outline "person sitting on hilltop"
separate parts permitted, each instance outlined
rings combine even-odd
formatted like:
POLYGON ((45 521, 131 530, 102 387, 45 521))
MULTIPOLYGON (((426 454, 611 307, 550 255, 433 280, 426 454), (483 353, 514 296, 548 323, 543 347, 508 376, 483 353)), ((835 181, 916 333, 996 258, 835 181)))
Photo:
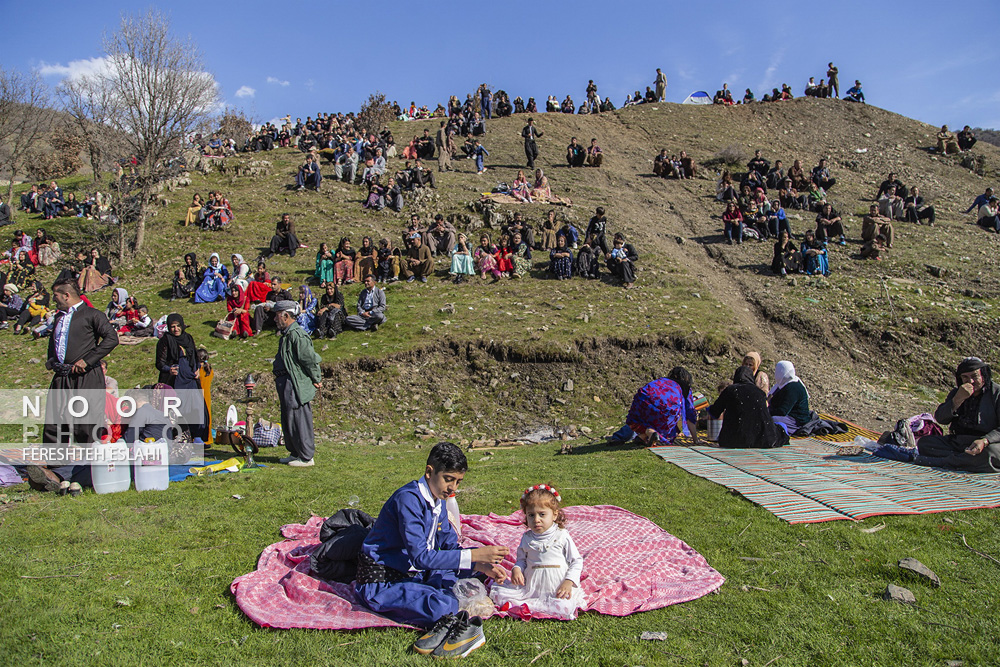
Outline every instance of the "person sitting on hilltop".
POLYGON ((571 96, 567 95, 563 101, 560 107, 561 112, 565 114, 572 114, 576 112, 576 108, 571 96))
POLYGON ((1000 210, 998 210, 998 198, 992 195, 985 204, 979 209, 977 223, 980 226, 993 232, 1000 233, 1000 210))
POLYGON ((549 182, 542 169, 535 169, 535 181, 530 192, 531 200, 549 201, 552 197, 551 190, 549 182))
POLYGON ((897 194, 895 186, 890 185, 877 202, 879 213, 883 216, 891 220, 898 220, 903 218, 904 210, 904 199, 897 194))
POLYGON ((941 129, 937 134, 937 152, 941 154, 948 154, 961 152, 956 136, 949 130, 947 125, 942 125, 941 129))
POLYGON ((670 171, 670 166, 669 157, 667 153, 667 149, 663 148, 658 155, 654 157, 653 164, 653 174, 664 178, 668 178, 670 171))
POLYGON ((211 192, 205 207, 206 213, 202 222, 202 228, 206 230, 220 230, 230 223, 233 217, 229 202, 219 191, 211 192))
POLYGON ((529 247, 534 247, 534 230, 527 222, 523 220, 520 212, 515 212, 512 220, 509 225, 503 226, 501 229, 503 233, 507 233, 512 237, 516 234, 520 234, 529 247))
POLYGON ((719 201, 728 202, 733 201, 738 197, 735 189, 730 171, 728 169, 723 171, 717 183, 716 190, 716 199, 719 201))
POLYGON ((455 228, 451 223, 447 222, 442 214, 439 213, 434 216, 434 222, 431 226, 423 235, 423 242, 429 248, 432 257, 437 256, 439 254, 449 256, 455 244, 457 236, 457 232, 455 228))
POLYGON ((631 243, 627 243, 623 233, 617 232, 614 236, 612 251, 606 255, 607 268, 612 275, 621 280, 625 289, 631 289, 635 283, 636 277, 634 263, 639 259, 635 247, 631 243))
POLYGON ((556 246, 550 250, 550 259, 549 272, 555 276, 557 280, 567 280, 571 278, 573 266, 573 253, 567 245, 565 237, 561 237, 556 240, 556 246))
POLYGON ((696 177, 698 169, 696 164, 692 158, 688 156, 685 150, 680 151, 681 173, 680 177, 686 179, 692 179, 696 177))
POLYGON ((299 241, 295 232, 295 226, 289 213, 284 213, 276 224, 275 233, 270 242, 269 249, 261 258, 268 259, 277 254, 287 252, 290 257, 294 257, 299 245, 299 241))
POLYGON ((894 239, 894 232, 891 218, 881 215, 877 204, 871 204, 868 215, 863 218, 861 237, 863 241, 868 241, 873 240, 876 236, 881 235, 886 239, 886 244, 888 248, 892 248, 894 239))
POLYGON ((987 187, 984 194, 978 195, 968 209, 963 212, 967 214, 973 211, 977 211, 991 199, 994 195, 994 191, 992 187, 987 187))
POLYGON ((417 157, 423 160, 428 160, 434 158, 435 146, 434 138, 430 136, 429 129, 425 128, 422 135, 417 139, 417 157))
POLYGON ((566 159, 569 167, 583 167, 586 156, 586 151, 584 147, 578 143, 576 137, 572 137, 571 141, 566 150, 566 159))
POLYGON ((362 183, 371 184, 375 179, 379 178, 385 174, 387 166, 386 161, 381 148, 376 147, 374 157, 366 161, 366 165, 362 175, 362 183))
POLYGON ((811 275, 819 275, 828 276, 830 272, 828 260, 828 253, 826 244, 817 238, 813 230, 807 230, 804 236, 804 240, 801 247, 801 251, 804 273, 811 275))
POLYGON ((960 150, 964 152, 972 149, 977 142, 977 140, 972 130, 969 125, 965 125, 962 131, 958 132, 957 139, 960 150))
POLYGON ((820 210, 827 201, 827 199, 825 191, 815 183, 809 183, 807 195, 808 208, 809 210, 815 212, 820 210))
POLYGON ((738 244, 742 244, 744 232, 743 217, 741 210, 731 200, 727 205, 722 217, 724 224, 724 235, 729 245, 738 244))
POLYGON ((749 104, 755 102, 755 98, 754 94, 750 88, 746 88, 742 103, 745 104, 749 104))
POLYGON ((863 259, 869 259, 880 260, 887 254, 887 240, 884 235, 878 234, 875 238, 864 242, 861 247, 860 256, 863 259))
POLYGON ((314 155, 309 154, 306 159, 305 163, 299 168, 296 178, 297 189, 301 191, 309 187, 314 188, 318 193, 322 180, 322 175, 318 164, 314 155))
POLYGON ((815 77, 810 77, 805 87, 804 91, 804 95, 808 97, 819 97, 818 91, 818 87, 815 81, 815 77))
POLYGON ((836 238, 839 245, 846 245, 845 231, 841 217, 837 211, 828 203, 824 203, 816 217, 816 228, 815 235, 819 242, 825 243, 829 240, 836 238))
POLYGON ((797 273, 802 271, 801 259, 801 255, 795 245, 790 239, 790 234, 783 229, 778 236, 774 248, 771 270, 777 275, 785 276, 789 273, 797 273))
POLYGON ((889 190, 890 186, 894 186, 896 194, 905 198, 908 193, 906 186, 899 180, 895 172, 890 172, 885 180, 883 180, 874 199, 878 200, 889 190))
POLYGON ((603 159, 603 153, 601 149, 597 144, 597 138, 592 138, 590 146, 587 148, 586 165, 597 168, 601 167, 603 159))
POLYGON ((741 185, 749 186, 752 192, 756 192, 758 190, 765 192, 767 187, 764 177, 756 171, 751 170, 745 173, 744 178, 741 185))
POLYGON ((767 172, 764 179, 767 189, 774 190, 779 189, 782 182, 785 178, 785 172, 782 161, 779 158, 767 172))
POLYGON ((785 101, 794 99, 794 95, 791 90, 790 86, 787 84, 782 84, 782 89, 780 95, 780 100, 785 101))
POLYGON ((527 203, 532 203, 530 191, 530 186, 523 171, 519 169, 512 183, 509 194, 520 202, 527 203))
MULTIPOLYGON (((578 247, 580 236, 580 232, 571 220, 565 220, 556 233, 557 238, 559 235, 567 237, 567 243, 572 249, 576 250, 578 247)), ((555 221, 555 212, 550 210, 549 219, 555 221)))
POLYGON ((860 81, 856 79, 854 86, 847 90, 844 100, 854 102, 865 103, 865 97, 862 89, 862 85, 860 81))
POLYGON ((821 158, 817 166, 812 169, 812 181, 825 191, 830 190, 836 183, 836 179, 831 177, 829 169, 826 164, 825 158, 821 158))
POLYGON ((424 245, 419 234, 413 233, 409 239, 410 243, 401 263, 400 272, 400 277, 412 282, 418 280, 426 284, 428 276, 432 274, 434 269, 434 260, 428 247, 424 245))
POLYGON ((790 225, 784 209, 777 198, 770 202, 769 207, 766 213, 767 237, 772 238, 778 237, 781 231, 786 231, 790 237, 791 233, 790 225))
POLYGON ((730 106, 734 104, 734 102, 731 91, 728 88, 728 84, 724 82, 722 89, 717 91, 717 92, 713 98, 713 104, 717 104, 721 105, 730 106))
POLYGON ((747 163, 748 172, 752 171, 757 173, 760 177, 765 177, 770 168, 770 162, 761 156, 761 152, 758 148, 754 153, 754 157, 747 163))
POLYGON ((576 261, 576 271, 578 275, 587 279, 598 279, 600 272, 600 254, 596 242, 593 238, 588 236, 583 242, 578 251, 576 261))
POLYGON ((806 174, 800 160, 796 159, 788 172, 788 178, 790 178, 792 187, 801 192, 808 190, 811 179, 806 174))

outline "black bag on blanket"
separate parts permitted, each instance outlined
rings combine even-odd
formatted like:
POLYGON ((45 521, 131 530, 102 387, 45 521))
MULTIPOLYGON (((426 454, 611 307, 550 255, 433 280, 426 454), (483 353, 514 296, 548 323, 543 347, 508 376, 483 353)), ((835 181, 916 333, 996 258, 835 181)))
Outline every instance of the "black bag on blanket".
POLYGON ((357 571, 357 560, 363 543, 376 519, 361 510, 348 508, 340 510, 325 520, 320 532, 321 543, 310 556, 310 563, 313 574, 323 580, 351 583, 355 578, 357 571))
POLYGON ((796 437, 807 437, 823 435, 843 434, 848 432, 848 426, 841 422, 829 421, 821 419, 815 411, 810 411, 810 420, 799 428, 793 435, 796 437))

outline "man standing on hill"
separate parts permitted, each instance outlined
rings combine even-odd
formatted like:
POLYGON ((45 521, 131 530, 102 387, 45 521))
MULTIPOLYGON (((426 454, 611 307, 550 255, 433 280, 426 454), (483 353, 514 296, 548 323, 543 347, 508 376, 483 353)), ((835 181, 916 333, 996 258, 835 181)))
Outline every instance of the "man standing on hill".
POLYGON ((529 117, 527 121, 527 125, 522 129, 521 135, 524 140, 524 149, 527 161, 527 167, 533 169, 535 160, 538 156, 538 151, 536 139, 544 134, 535 127, 533 118, 529 117))
POLYGON ((662 103, 665 99, 665 92, 667 85, 667 78, 662 72, 660 68, 656 68, 656 76, 654 81, 656 100, 662 103))
POLYGON ((828 65, 827 75, 829 83, 829 87, 833 92, 833 98, 839 98, 839 70, 831 61, 828 65))
POLYGON ((453 149, 453 144, 450 148, 451 138, 446 126, 446 122, 442 120, 435 137, 435 142, 438 152, 438 172, 452 171, 451 160, 451 156, 453 149))
POLYGON ((297 302, 288 300, 275 303, 275 322, 280 334, 278 351, 273 362, 273 371, 280 404, 281 421, 285 444, 291 455, 278 460, 293 467, 312 467, 315 448, 311 402, 321 385, 320 357, 315 351, 309 335, 297 324, 296 319, 300 309, 297 302))

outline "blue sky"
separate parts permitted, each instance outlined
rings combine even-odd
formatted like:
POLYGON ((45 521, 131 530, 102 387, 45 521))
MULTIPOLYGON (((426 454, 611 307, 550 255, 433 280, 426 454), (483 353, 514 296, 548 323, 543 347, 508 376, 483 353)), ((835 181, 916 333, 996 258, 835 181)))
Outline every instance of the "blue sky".
MULTIPOLYGON (((534 96, 541 106, 548 94, 581 100, 589 78, 619 106, 627 93, 650 86, 657 66, 668 76, 667 100, 679 102, 695 89, 712 93, 726 81, 739 97, 747 86, 759 96, 785 82, 800 96, 808 77, 822 78, 831 59, 840 68, 841 93, 859 78, 870 103, 935 125, 1000 127, 1000 40, 991 37, 988 26, 995 22, 997 2, 801 2, 589 2, 480 3, 462 2, 328 2, 296 3, 175 0, 152 5, 168 15, 175 35, 191 38, 202 51, 206 69, 217 78, 224 101, 260 122, 288 114, 304 117, 320 111, 354 111, 376 88, 402 104, 435 105, 454 93, 463 97, 483 81, 524 98, 534 96)), ((42 15, 32 4, 4 1, 4 68, 39 69, 50 84, 92 65, 89 61, 102 55, 101 35, 117 29, 123 4, 132 12, 142 12, 149 4, 49 1, 42 15)))

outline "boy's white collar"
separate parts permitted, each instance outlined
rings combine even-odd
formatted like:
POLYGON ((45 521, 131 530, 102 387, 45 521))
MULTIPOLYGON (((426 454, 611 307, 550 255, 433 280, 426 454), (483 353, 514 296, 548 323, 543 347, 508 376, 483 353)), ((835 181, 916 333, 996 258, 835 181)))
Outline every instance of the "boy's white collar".
POLYGON ((431 508, 435 507, 439 501, 431 493, 427 481, 425 477, 422 477, 417 480, 419 490, 421 495, 431 508))

